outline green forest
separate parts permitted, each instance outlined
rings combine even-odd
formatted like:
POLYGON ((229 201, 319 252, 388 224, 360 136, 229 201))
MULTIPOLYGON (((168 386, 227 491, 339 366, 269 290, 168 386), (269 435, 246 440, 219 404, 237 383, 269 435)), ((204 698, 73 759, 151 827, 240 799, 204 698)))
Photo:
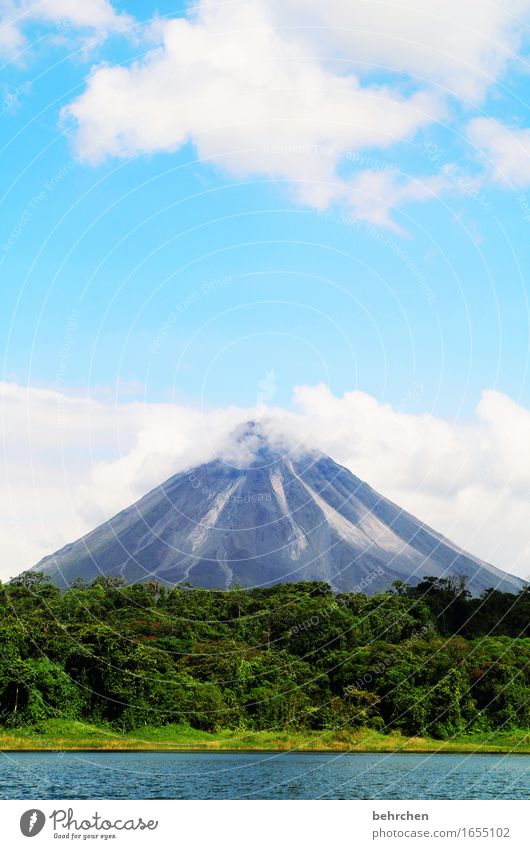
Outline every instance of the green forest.
POLYGON ((369 596, 359 593, 334 594, 326 584, 317 582, 282 584, 260 589, 204 590, 181 585, 169 589, 155 582, 125 586, 119 579, 100 577, 88 586, 78 582, 62 593, 39 572, 29 572, 0 586, 0 725, 8 729, 37 728, 52 718, 80 720, 122 732, 147 726, 183 725, 204 731, 366 728, 444 740, 468 732, 484 733, 530 728, 530 592, 527 587, 516 596, 488 589, 480 598, 471 598, 463 581, 426 578, 413 587, 397 581, 388 593, 369 596))

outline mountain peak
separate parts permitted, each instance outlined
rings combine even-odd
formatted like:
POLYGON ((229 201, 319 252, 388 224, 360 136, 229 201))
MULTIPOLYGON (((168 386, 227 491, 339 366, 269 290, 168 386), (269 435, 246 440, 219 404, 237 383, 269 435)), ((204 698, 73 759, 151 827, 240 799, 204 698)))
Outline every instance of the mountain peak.
POLYGON ((266 441, 266 435, 262 423, 254 420, 249 420, 249 421, 239 424, 232 432, 231 438, 235 441, 240 442, 244 442, 250 439, 257 439, 266 441))
POLYGON ((273 446, 272 441, 266 430, 266 426, 260 421, 250 420, 240 424, 233 430, 228 443, 222 453, 222 458, 227 465, 241 470, 271 465, 272 463, 277 462, 283 458, 284 452, 273 446))
POLYGON ((37 565, 63 586, 79 577, 89 581, 101 574, 119 576, 129 584, 154 579, 170 584, 186 582, 198 587, 225 589, 238 585, 249 587, 296 581, 327 581, 335 591, 361 590, 371 594, 388 588, 397 579, 415 584, 427 577, 467 577, 469 590, 477 596, 490 586, 516 593, 525 582, 475 558, 382 496, 324 454, 300 452, 263 423, 249 420, 235 428, 227 453, 218 459, 173 477, 87 535, 37 565))

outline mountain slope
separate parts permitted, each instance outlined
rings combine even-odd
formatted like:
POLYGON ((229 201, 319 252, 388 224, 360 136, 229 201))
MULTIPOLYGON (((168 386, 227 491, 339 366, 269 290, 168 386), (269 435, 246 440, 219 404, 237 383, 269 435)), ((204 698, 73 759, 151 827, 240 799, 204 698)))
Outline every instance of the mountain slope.
POLYGON ((237 436, 238 443, 252 445, 253 458, 245 468, 236 468, 219 459, 176 475, 90 533, 43 560, 35 568, 47 572, 57 584, 64 586, 79 577, 89 581, 101 574, 121 576, 129 583, 155 579, 173 584, 184 580, 195 586, 220 589, 304 580, 326 580, 337 592, 359 588, 370 594, 386 588, 397 578, 414 584, 426 576, 466 576, 474 595, 491 586, 516 593, 524 582, 473 557, 386 499, 324 454, 289 455, 274 451, 258 427, 251 422, 237 436))

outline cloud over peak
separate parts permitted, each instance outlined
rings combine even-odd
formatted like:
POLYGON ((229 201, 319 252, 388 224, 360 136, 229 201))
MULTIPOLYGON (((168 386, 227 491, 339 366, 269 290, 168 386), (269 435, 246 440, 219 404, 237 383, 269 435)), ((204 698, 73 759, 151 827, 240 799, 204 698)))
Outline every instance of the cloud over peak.
POLYGON ((530 461, 527 449, 530 411, 495 390, 484 391, 474 420, 464 424, 451 422, 429 414, 417 415, 401 412, 365 393, 354 391, 335 397, 326 385, 296 387, 294 394, 296 413, 265 406, 254 409, 227 407, 206 412, 175 404, 122 403, 113 406, 52 391, 1 383, 4 457, 0 465, 0 534, 4 577, 12 575, 82 534, 131 503, 171 475, 221 456, 233 463, 235 454, 229 442, 236 426, 258 417, 272 445, 288 451, 320 449, 391 499, 480 558, 525 577, 530 573, 530 547, 527 530, 530 519, 530 461))

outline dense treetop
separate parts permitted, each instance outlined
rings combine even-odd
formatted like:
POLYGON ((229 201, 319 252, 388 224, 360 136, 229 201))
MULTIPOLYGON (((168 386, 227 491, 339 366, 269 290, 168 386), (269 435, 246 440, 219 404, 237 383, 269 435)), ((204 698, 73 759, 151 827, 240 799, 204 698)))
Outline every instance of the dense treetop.
POLYGON ((6 726, 35 725, 50 717, 75 718, 128 730, 146 724, 186 723, 209 731, 222 728, 255 729, 371 727, 444 738, 458 733, 529 727, 530 721, 530 592, 527 588, 516 595, 489 590, 479 598, 470 598, 463 581, 427 578, 413 588, 397 581, 391 592, 369 597, 360 593, 334 594, 325 583, 281 584, 266 588, 220 592, 180 586, 169 589, 154 582, 125 586, 118 579, 100 577, 90 585, 78 583, 62 593, 40 573, 29 572, 0 587, 0 722, 6 726))

